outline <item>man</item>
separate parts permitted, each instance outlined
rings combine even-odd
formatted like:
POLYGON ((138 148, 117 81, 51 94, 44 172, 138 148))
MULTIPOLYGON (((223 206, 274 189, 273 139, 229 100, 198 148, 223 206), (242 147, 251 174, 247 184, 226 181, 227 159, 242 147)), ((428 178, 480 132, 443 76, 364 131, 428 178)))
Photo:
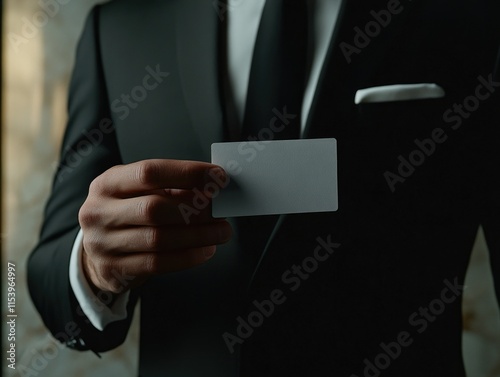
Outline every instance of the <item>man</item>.
POLYGON ((123 0, 96 7, 88 18, 80 43, 70 91, 69 120, 59 169, 47 208, 41 239, 29 262, 29 285, 34 302, 53 335, 67 331, 67 323, 76 323, 78 330, 67 343, 71 348, 103 352, 119 345, 125 338, 135 303, 141 298, 140 375, 205 376, 333 376, 464 376, 461 348, 461 296, 469 255, 479 225, 485 228, 498 290, 500 269, 498 174, 492 168, 500 161, 498 138, 498 6, 492 1, 320 1, 241 1, 227 4, 204 0, 137 1, 123 0), (211 182, 223 187, 228 180, 225 172, 208 162, 211 142, 254 139, 277 112, 286 129, 274 139, 335 137, 338 141, 339 212, 221 220, 212 218, 209 205, 198 206, 187 222, 183 208, 210 196, 202 190, 211 182))

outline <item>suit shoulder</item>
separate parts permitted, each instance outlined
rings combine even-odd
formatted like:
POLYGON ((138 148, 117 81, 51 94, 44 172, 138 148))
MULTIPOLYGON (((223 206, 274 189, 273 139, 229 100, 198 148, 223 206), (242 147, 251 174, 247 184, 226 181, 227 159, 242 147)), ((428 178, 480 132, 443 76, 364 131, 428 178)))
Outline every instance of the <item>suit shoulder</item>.
POLYGON ((145 41, 150 40, 160 33, 170 35, 174 22, 176 10, 181 2, 178 0, 114 0, 97 6, 94 10, 94 17, 96 24, 96 32, 103 50, 115 51, 117 53, 122 50, 126 51, 134 47, 140 46, 145 41))

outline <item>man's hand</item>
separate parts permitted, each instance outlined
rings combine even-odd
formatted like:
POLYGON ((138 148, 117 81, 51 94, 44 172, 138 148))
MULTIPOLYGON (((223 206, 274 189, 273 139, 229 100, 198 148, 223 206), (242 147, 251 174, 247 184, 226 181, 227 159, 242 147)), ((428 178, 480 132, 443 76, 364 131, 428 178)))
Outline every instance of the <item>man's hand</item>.
POLYGON ((211 205, 203 209, 186 224, 179 207, 182 203, 192 207, 195 194, 193 189, 197 188, 202 192, 207 185, 214 181, 213 177, 218 177, 219 183, 226 180, 225 172, 218 166, 201 162, 170 160, 147 160, 131 164, 113 167, 99 176, 91 183, 88 196, 79 213, 79 220, 83 233, 83 267, 87 278, 95 290, 102 290, 118 294, 141 284, 150 276, 186 269, 203 263, 212 257, 216 250, 216 245, 227 242, 230 238, 232 231, 228 222, 224 220, 216 220, 211 217, 211 205), (115 276, 135 276, 129 287, 124 287, 115 276))

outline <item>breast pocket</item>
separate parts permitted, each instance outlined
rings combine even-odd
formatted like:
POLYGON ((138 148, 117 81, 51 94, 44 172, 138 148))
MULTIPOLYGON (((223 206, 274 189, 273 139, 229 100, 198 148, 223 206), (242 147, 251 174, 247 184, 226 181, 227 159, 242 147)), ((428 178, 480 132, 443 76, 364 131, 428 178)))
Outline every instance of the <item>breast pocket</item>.
POLYGON ((422 131, 431 130, 436 127, 445 127, 443 116, 450 105, 444 97, 437 99, 428 99, 401 101, 397 101, 374 103, 363 103, 356 105, 356 114, 358 122, 358 126, 370 134, 384 134, 384 136, 403 137, 414 134, 420 134, 422 131))

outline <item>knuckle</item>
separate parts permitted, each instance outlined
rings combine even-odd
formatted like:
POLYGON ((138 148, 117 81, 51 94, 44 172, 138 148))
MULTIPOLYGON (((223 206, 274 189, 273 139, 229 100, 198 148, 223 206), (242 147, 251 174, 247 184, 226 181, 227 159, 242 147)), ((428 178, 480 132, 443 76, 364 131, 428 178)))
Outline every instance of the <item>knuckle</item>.
POLYGON ((100 211, 98 211, 96 206, 92 205, 92 202, 86 201, 79 210, 78 217, 79 222, 82 227, 89 227, 99 222, 101 218, 100 211))
POLYGON ((156 275, 161 274, 162 270, 162 266, 161 261, 158 254, 154 253, 151 253, 145 257, 145 265, 144 267, 148 275, 156 275))
MULTIPOLYGON (((83 241, 83 247, 87 254, 92 257, 98 253, 103 251, 103 243, 102 238, 98 236, 95 232, 91 232, 90 234, 84 234, 83 241)), ((104 263, 101 261, 99 261, 98 265, 102 265, 104 263)))
POLYGON ((157 251, 161 249, 161 232, 157 229, 153 227, 150 227, 145 229, 144 234, 144 238, 145 246, 147 251, 157 251))
POLYGON ((93 179, 89 186, 89 195, 98 194, 102 194, 106 192, 105 181, 105 173, 93 179))
POLYGON ((189 176, 193 174, 194 170, 192 164, 186 163, 182 163, 177 166, 177 174, 181 176, 189 176))
POLYGON ((89 186, 89 196, 109 196, 113 194, 113 187, 110 186, 109 182, 112 177, 120 174, 120 170, 123 165, 115 165, 93 179, 89 186))
POLYGON ((150 197, 139 201, 139 209, 138 209, 140 217, 150 223, 155 223, 159 219, 161 211, 161 207, 162 203, 160 199, 155 197, 150 197))
POLYGON ((158 163, 151 161, 141 161, 137 166, 136 173, 138 181, 142 184, 147 185, 153 184, 159 180, 160 170, 158 163))

